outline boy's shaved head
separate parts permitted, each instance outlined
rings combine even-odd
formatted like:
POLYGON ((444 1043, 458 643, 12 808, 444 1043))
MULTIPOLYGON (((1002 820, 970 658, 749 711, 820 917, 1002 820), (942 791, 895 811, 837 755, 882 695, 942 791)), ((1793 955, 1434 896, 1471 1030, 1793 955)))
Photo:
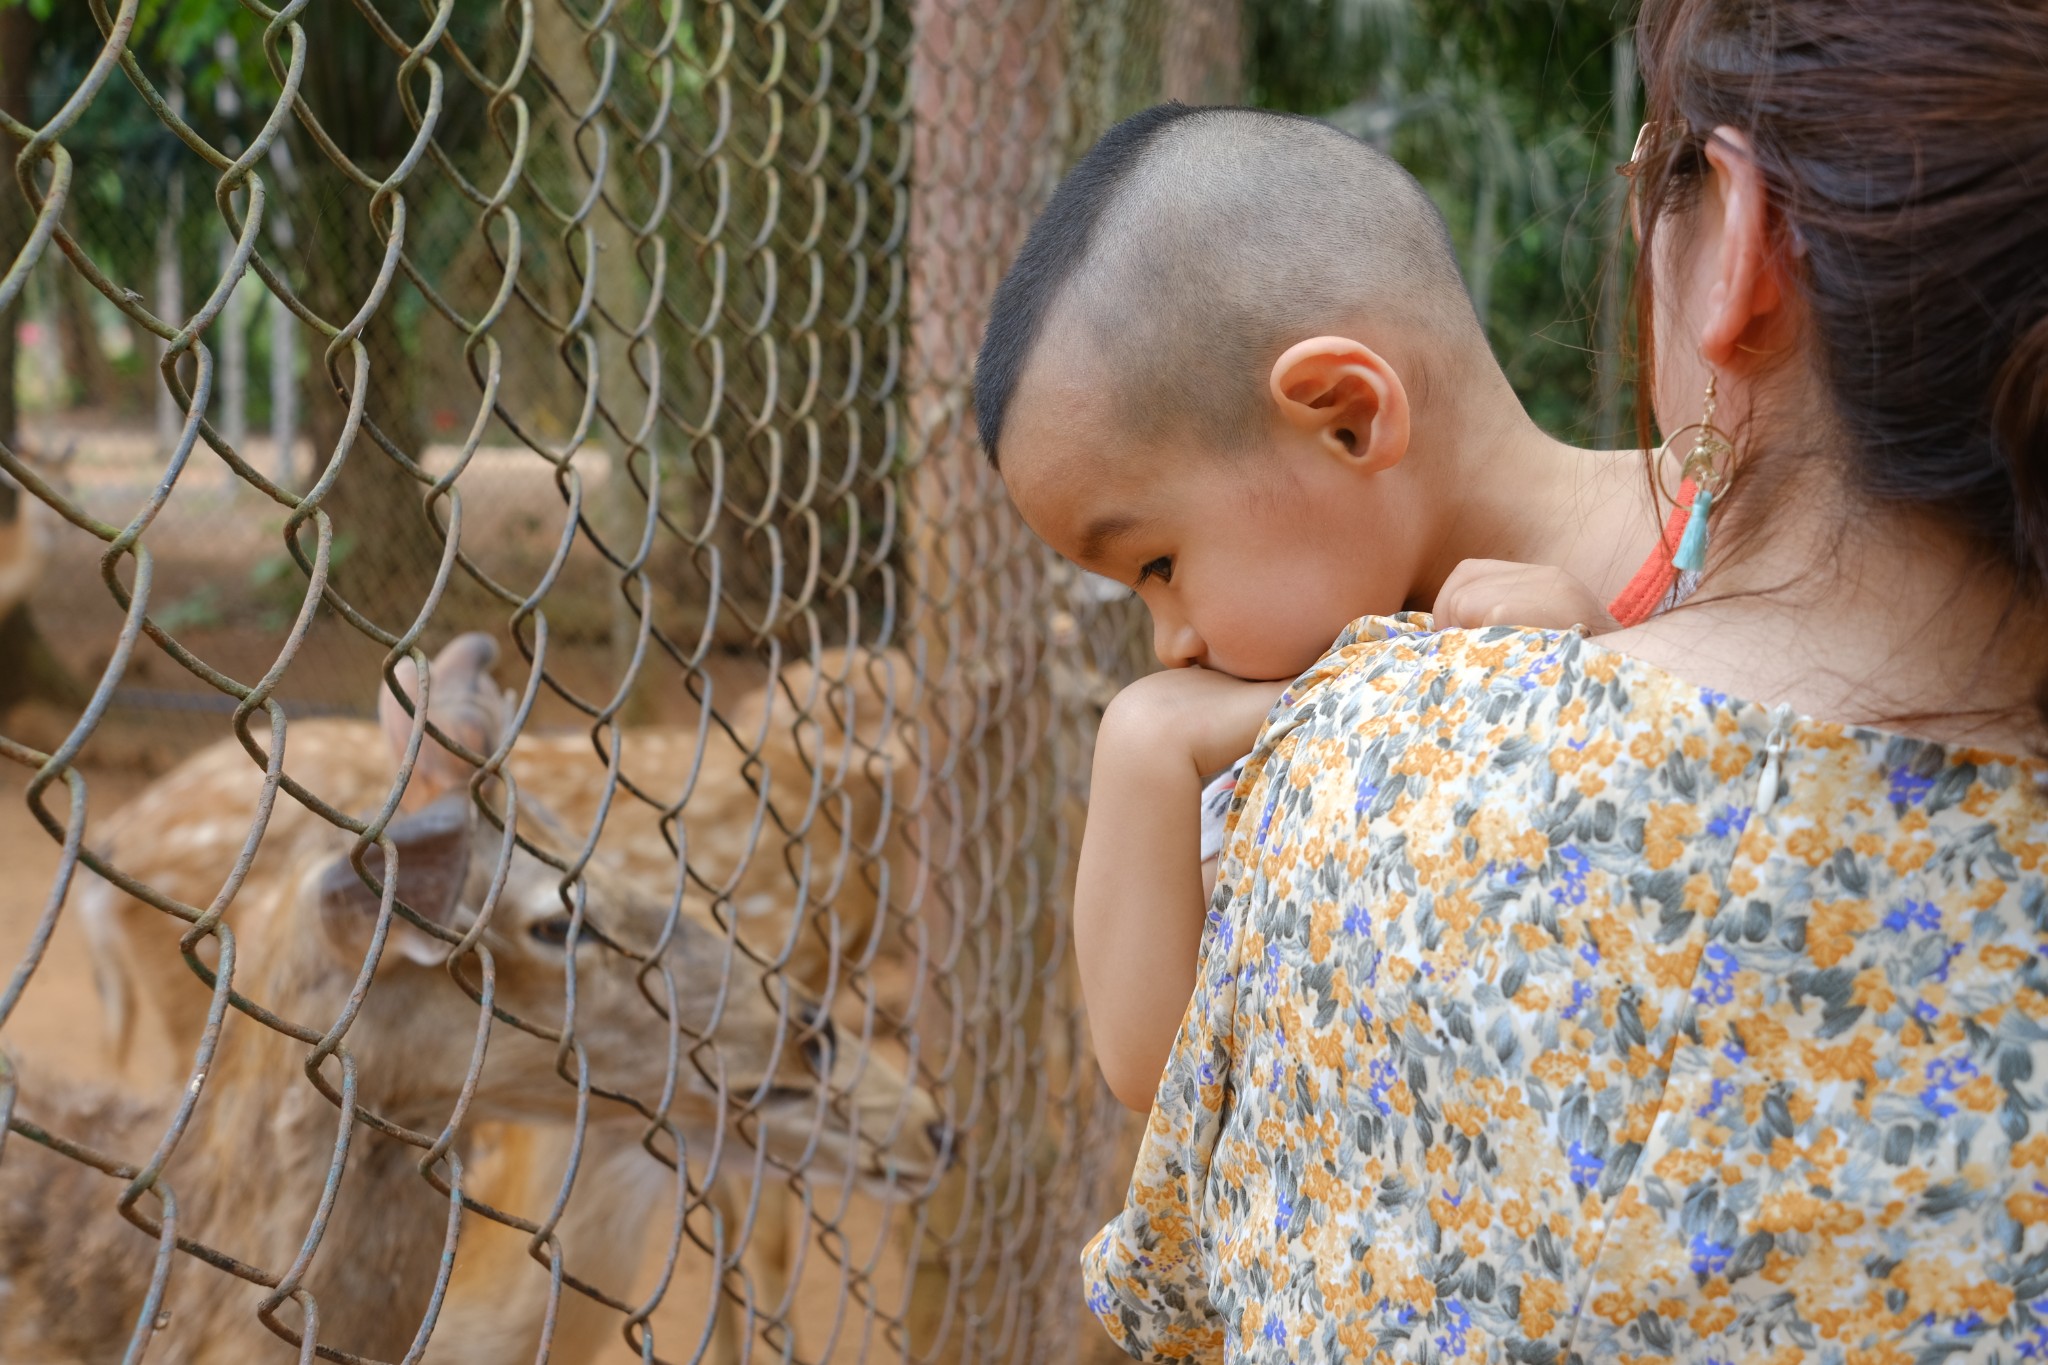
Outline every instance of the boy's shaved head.
POLYGON ((974 378, 979 436, 993 463, 1017 386, 1035 362, 1050 359, 1070 373, 1099 373, 1116 389, 1131 423, 1201 435, 1204 446, 1234 450, 1257 439, 1267 419, 1267 376, 1274 360, 1296 341, 1323 334, 1355 335, 1399 364, 1419 403, 1426 383, 1460 374, 1473 356, 1491 357, 1462 281, 1442 218, 1420 185, 1392 159, 1337 129, 1297 116, 1248 109, 1198 108, 1169 103, 1139 113, 1112 128, 1061 183, 995 295, 974 378))

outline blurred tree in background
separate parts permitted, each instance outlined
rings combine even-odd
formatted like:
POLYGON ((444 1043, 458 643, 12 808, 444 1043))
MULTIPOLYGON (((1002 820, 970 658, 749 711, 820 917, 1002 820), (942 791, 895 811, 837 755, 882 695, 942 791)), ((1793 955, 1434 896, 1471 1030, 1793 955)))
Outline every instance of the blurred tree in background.
POLYGON ((1249 103, 1325 118, 1387 150, 1419 177, 1445 212, 1476 304, 1509 377, 1536 420, 1555 435, 1578 442, 1633 443, 1633 416, 1618 360, 1622 341, 1620 181, 1613 169, 1628 158, 1637 125, 1636 69, 1628 32, 1634 7, 1623 0, 1261 0, 1247 5, 1249 103))

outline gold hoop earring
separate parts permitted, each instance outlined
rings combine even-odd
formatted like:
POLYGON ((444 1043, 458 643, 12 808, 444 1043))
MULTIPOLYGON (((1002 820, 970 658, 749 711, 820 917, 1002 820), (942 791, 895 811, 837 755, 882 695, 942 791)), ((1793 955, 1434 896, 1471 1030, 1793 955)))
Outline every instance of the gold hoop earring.
POLYGON ((1716 379, 1710 374, 1704 397, 1701 421, 1675 434, 1674 438, 1693 432, 1693 446, 1681 465, 1681 481, 1691 480, 1696 491, 1681 540, 1671 564, 1681 572, 1702 573, 1705 567, 1709 537, 1709 521, 1716 498, 1725 497, 1730 485, 1734 442, 1712 422, 1716 411, 1716 379))

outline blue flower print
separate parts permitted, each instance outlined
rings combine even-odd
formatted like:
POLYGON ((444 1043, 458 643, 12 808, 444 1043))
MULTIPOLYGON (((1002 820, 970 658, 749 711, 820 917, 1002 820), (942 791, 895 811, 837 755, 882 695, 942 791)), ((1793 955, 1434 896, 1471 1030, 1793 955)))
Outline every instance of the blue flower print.
POLYGON ((1892 769, 1889 775, 1889 798, 1894 806, 1915 806, 1923 802, 1933 788, 1934 780, 1914 773, 1902 765, 1892 769))
POLYGON ((1370 805, 1378 796, 1381 790, 1378 784, 1368 778, 1361 781, 1357 792, 1353 816, 1362 818, 1370 805))
POLYGON ((1941 928, 1941 913, 1938 907, 1930 902, 1909 899, 1886 915, 1882 923, 1885 928, 1894 932, 1904 932, 1910 927, 1930 932, 1937 931, 1941 928))
POLYGON ((1256 838, 1256 845, 1263 850, 1266 846, 1272 820, 1278 805, 1278 792, 1270 797, 1262 814, 1256 838))
POLYGON ((1718 1275, 1724 1271, 1732 1258, 1734 1247, 1715 1239, 1705 1232, 1695 1233, 1691 1243, 1690 1267, 1694 1274, 1702 1276, 1718 1275))
POLYGON ((1709 834, 1716 838, 1727 838, 1744 830, 1751 814, 1751 808, 1725 804, 1721 814, 1714 817, 1709 821, 1707 827, 1709 834))
POLYGON ((1541 675, 1558 662, 1559 656, 1555 651, 1538 657, 1520 676, 1519 683, 1522 691, 1530 691, 1541 685, 1541 675))
POLYGON ((1980 1074, 1974 1064, 1966 1057, 1938 1058, 1925 1064, 1923 1076, 1929 1084, 1920 1094, 1921 1103, 1937 1117, 1946 1118, 1958 1113, 1958 1106, 1947 1101, 1946 1097, 1980 1074))
POLYGON ((1234 931, 1229 917, 1219 911, 1211 910, 1206 919, 1215 935, 1215 950, 1227 954, 1234 944, 1234 931))
POLYGON ((1587 897, 1587 876, 1591 866, 1590 858, 1575 845, 1566 845, 1556 853, 1561 866, 1562 883, 1551 890, 1552 901, 1561 906, 1576 906, 1585 904, 1587 897))
POLYGON ((1463 1356, 1467 1354, 1467 1336, 1471 1323, 1470 1312, 1460 1300, 1452 1299, 1445 1304, 1447 1319, 1445 1330, 1435 1336, 1434 1341, 1439 1350, 1450 1356, 1463 1356))
POLYGON ((1391 1060, 1380 1056, 1372 1061, 1369 1070, 1369 1097, 1382 1115, 1390 1114, 1392 1110, 1388 1099, 1392 1087, 1397 1081, 1396 1069, 1391 1060))
POLYGON ((1733 979, 1740 965, 1735 956, 1719 943, 1708 946, 1703 956, 1701 966, 1701 984, 1694 987, 1693 996, 1698 1003, 1728 1004, 1733 1001, 1735 994, 1733 979))

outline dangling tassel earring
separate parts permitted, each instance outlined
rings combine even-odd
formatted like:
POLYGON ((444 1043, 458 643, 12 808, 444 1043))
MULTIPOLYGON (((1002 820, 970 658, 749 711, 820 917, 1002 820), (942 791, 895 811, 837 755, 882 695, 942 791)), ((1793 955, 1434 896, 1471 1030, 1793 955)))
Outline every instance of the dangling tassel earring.
POLYGON ((1712 423, 1716 408, 1715 378, 1710 374, 1705 394, 1701 421, 1694 426, 1694 444, 1681 466, 1681 479, 1693 482, 1695 494, 1682 537, 1671 564, 1681 572, 1698 574, 1705 568, 1709 536, 1709 523, 1715 498, 1726 494, 1728 481, 1724 466, 1734 454, 1733 442, 1712 423))

